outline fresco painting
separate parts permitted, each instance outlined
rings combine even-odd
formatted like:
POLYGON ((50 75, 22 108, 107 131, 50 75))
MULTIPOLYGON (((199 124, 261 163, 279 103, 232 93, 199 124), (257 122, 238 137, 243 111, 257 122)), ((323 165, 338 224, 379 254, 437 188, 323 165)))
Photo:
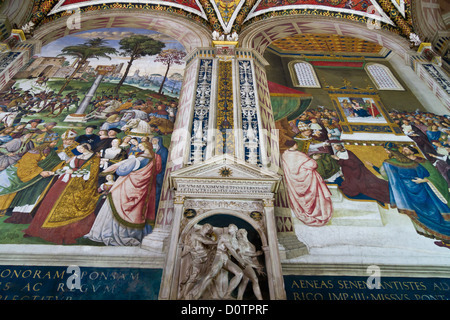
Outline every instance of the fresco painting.
MULTIPOLYGON (((0 173, 0 242, 7 244, 47 244, 113 246, 138 246, 146 235, 150 234, 155 223, 171 138, 177 114, 178 97, 182 84, 185 52, 180 43, 162 34, 146 30, 123 28, 110 28, 82 32, 61 38, 45 46, 16 76, 12 85, 1 92, 0 173)), ((372 202, 383 208, 393 208, 410 217, 420 234, 436 240, 436 245, 447 247, 450 242, 450 209, 449 205, 450 167, 450 117, 418 110, 406 111, 386 109, 375 90, 361 89, 350 93, 330 94, 330 105, 311 106, 314 96, 269 81, 276 124, 280 132, 281 163, 292 216, 308 226, 322 227, 333 222, 336 208, 333 202, 338 191, 356 209, 361 202, 372 202), (399 142, 373 141, 370 134, 381 132, 410 137, 399 142), (363 132, 368 139, 355 141, 347 137, 353 132, 363 132)))
MULTIPOLYGON (((309 104, 299 116, 277 119, 277 127, 280 131, 280 147, 282 154, 282 168, 290 207, 294 216, 306 227, 320 227, 336 225, 333 221, 345 215, 350 222, 351 216, 369 214, 371 210, 364 204, 369 202, 387 210, 396 210, 410 218, 417 233, 425 238, 432 239, 437 246, 450 248, 450 204, 449 200, 450 174, 449 152, 450 148, 450 117, 420 110, 406 111, 385 109, 383 103, 375 90, 353 88, 346 93, 346 87, 329 91, 330 106, 313 106, 310 99, 309 104)), ((279 99, 278 94, 273 90, 272 99, 279 99)), ((278 102, 274 100, 273 106, 278 106, 278 102)), ((376 208, 372 213, 380 214, 376 208)), ((316 235, 322 234, 317 230, 316 235)))
POLYGON ((126 246, 139 245, 145 235, 151 233, 155 222, 171 137, 177 113, 178 97, 182 83, 185 51, 179 42, 163 34, 147 30, 124 28, 111 28, 85 31, 61 38, 47 45, 23 67, 14 79, 13 84, 1 92, 0 174, 1 244, 43 244, 113 246, 126 246))
POLYGON ((386 123, 386 121, 383 117, 376 104, 374 100, 370 98, 350 97, 340 97, 339 100, 340 105, 346 117, 348 122, 361 122, 386 123))

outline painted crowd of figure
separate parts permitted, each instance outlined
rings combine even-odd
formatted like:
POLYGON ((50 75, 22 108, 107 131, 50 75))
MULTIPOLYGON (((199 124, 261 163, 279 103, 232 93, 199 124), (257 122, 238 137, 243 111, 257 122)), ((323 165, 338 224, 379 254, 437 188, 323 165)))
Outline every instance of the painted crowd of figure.
MULTIPOLYGON (((81 239, 88 239, 104 245, 121 245, 126 246, 139 245, 144 237, 151 232, 154 225, 169 151, 163 143, 163 137, 171 134, 175 119, 177 102, 173 99, 162 102, 151 98, 144 100, 128 97, 123 99, 117 96, 101 95, 92 101, 92 109, 88 115, 89 121, 82 127, 74 128, 63 122, 51 121, 52 107, 60 109, 66 98, 55 97, 55 101, 45 100, 43 93, 33 93, 12 89, 0 95, 0 104, 3 108, 0 133, 0 214, 5 217, 4 223, 29 225, 23 231, 25 237, 37 237, 56 244, 75 244, 81 239), (49 110, 50 114, 45 114, 45 110, 49 110)), ((75 108, 78 101, 69 97, 66 108, 75 108)))
MULTIPOLYGON (((23 234, 28 237, 38 237, 54 243, 66 244, 75 243, 81 237, 108 245, 138 245, 144 236, 150 232, 155 219, 167 158, 167 149, 163 144, 163 136, 170 135, 173 129, 177 108, 176 100, 137 99, 130 96, 98 95, 92 102, 87 115, 88 123, 95 123, 84 128, 68 129, 59 135, 54 128, 68 127, 67 123, 52 121, 62 112, 76 109, 79 102, 74 92, 61 96, 48 91, 35 93, 12 89, 0 95, 0 124, 0 213, 8 216, 3 222, 30 224, 23 234)), ((379 168, 347 149, 341 138, 342 131, 335 111, 324 108, 306 111, 294 121, 277 122, 283 127, 280 142, 285 183, 293 212, 304 223, 311 226, 323 226, 332 219, 333 207, 330 191, 327 184, 334 183, 349 198, 365 197, 397 209, 411 218, 420 233, 441 240, 436 243, 447 247, 450 241, 450 212, 449 208, 450 162, 448 156, 450 149, 450 118, 426 112, 407 112, 391 111, 389 116, 418 147, 385 143, 386 159, 379 168)))
POLYGON ((324 226, 331 220, 333 212, 332 194, 327 184, 338 184, 339 188, 347 197, 352 198, 364 196, 369 199, 375 200, 382 205, 388 205, 409 216, 413 222, 418 233, 437 240, 436 245, 450 248, 450 198, 449 194, 450 180, 450 118, 426 112, 404 112, 392 111, 389 115, 415 143, 417 147, 398 143, 386 142, 383 146, 386 153, 386 159, 379 168, 366 159, 361 159, 351 151, 347 150, 345 142, 340 140, 341 130, 335 112, 324 108, 305 112, 298 119, 289 122, 288 130, 281 135, 282 155, 282 166, 284 173, 284 179, 291 208, 299 220, 310 226, 324 226))

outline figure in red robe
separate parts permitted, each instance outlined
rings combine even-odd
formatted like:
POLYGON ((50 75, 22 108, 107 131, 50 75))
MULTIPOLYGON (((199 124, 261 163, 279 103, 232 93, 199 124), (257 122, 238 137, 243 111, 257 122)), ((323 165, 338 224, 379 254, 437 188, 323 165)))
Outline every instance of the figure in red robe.
POLYGON ((288 195, 290 207, 298 219, 308 226, 323 226, 331 219, 333 210, 331 194, 324 180, 316 170, 317 166, 317 162, 306 154, 297 150, 298 146, 296 142, 292 140, 288 140, 285 145, 289 148, 282 154, 282 166, 284 173, 284 180, 288 195))
POLYGON ((157 175, 162 169, 161 157, 153 152, 152 145, 146 141, 140 143, 139 147, 142 152, 139 156, 130 158, 122 161, 107 168, 104 172, 114 172, 118 177, 109 191, 107 198, 99 211, 95 221, 89 233, 83 237, 96 242, 102 242, 106 245, 111 246, 138 246, 146 235, 152 232, 156 217, 155 207, 156 199, 156 179, 157 175))
POLYGON ((332 144, 336 154, 332 157, 336 159, 341 168, 344 180, 339 188, 343 193, 349 197, 355 197, 361 194, 376 200, 384 204, 389 204, 389 186, 386 180, 376 177, 353 152, 346 150, 342 144, 332 144))
POLYGON ((368 111, 371 116, 375 118, 376 117, 379 115, 380 115, 380 113, 375 105, 373 103, 368 107, 368 111))

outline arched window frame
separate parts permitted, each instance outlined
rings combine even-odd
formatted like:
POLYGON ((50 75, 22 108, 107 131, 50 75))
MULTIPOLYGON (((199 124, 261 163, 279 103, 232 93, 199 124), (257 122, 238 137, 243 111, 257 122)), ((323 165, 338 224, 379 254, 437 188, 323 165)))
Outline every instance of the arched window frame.
POLYGON ((393 74, 391 70, 386 66, 382 64, 376 63, 368 63, 365 67, 366 72, 378 90, 384 90, 403 91, 405 90, 393 74), (373 69, 369 67, 377 67, 379 71, 378 74, 375 74, 373 69), (390 85, 386 85, 386 83, 390 83, 390 85), (387 82, 386 80, 387 77, 387 82))
POLYGON ((288 63, 288 67, 294 87, 313 88, 321 88, 321 86, 313 66, 309 63, 302 60, 296 60, 288 63), (301 82, 298 76, 298 71, 297 73, 296 65, 299 65, 302 64, 307 67, 307 72, 309 72, 308 77, 309 75, 309 83, 301 82))

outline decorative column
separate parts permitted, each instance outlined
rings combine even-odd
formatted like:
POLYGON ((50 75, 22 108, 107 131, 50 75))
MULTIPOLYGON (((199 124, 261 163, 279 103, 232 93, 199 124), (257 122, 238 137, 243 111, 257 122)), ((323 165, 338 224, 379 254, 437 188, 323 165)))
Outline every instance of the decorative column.
POLYGON ((202 162, 206 157, 206 148, 208 140, 208 130, 211 126, 210 121, 211 117, 210 114, 212 107, 212 97, 213 93, 212 91, 213 59, 200 59, 199 64, 199 71, 198 75, 196 93, 193 111, 193 117, 191 129, 192 135, 189 162, 191 164, 202 162))
MULTIPOLYGON (((238 48, 237 53, 239 64, 240 97, 242 113, 242 132, 247 134, 244 145, 246 162, 254 164, 255 160, 254 154, 258 155, 257 162, 257 166, 268 170, 281 176, 282 172, 280 161, 279 140, 278 130, 276 127, 272 109, 271 100, 266 73, 267 61, 254 50, 243 48, 238 48), (248 139, 252 137, 252 131, 258 133, 257 142, 253 139, 248 139)), ((306 245, 300 242, 295 234, 293 221, 286 190, 283 182, 281 182, 275 195, 274 204, 274 216, 277 235, 278 249, 281 260, 295 258, 308 252, 306 245)))
MULTIPOLYGON (((186 58, 187 65, 175 130, 172 141, 166 178, 161 200, 162 206, 158 212, 156 228, 142 243, 142 247, 151 250, 159 249, 167 254, 159 298, 164 300, 190 297, 195 292, 192 297, 197 298, 205 294, 199 287, 186 293, 181 280, 185 275, 187 262, 181 256, 182 250, 189 250, 189 243, 185 242, 187 237, 206 221, 215 221, 212 226, 223 231, 235 222, 245 224, 248 231, 256 232, 261 242, 261 249, 264 253, 264 265, 267 271, 267 283, 270 291, 266 297, 272 299, 285 299, 275 215, 274 200, 281 178, 278 173, 278 145, 270 140, 276 137, 270 103, 265 94, 259 97, 258 88, 267 90, 265 78, 256 79, 256 65, 262 70, 264 60, 251 50, 239 50, 237 41, 212 41, 213 48, 199 49, 186 58), (255 210, 255 203, 260 203, 261 210, 255 210)), ((192 281, 208 286, 201 278, 192 281)))
POLYGON ((251 60, 238 60, 239 72, 240 100, 241 108, 242 132, 244 155, 246 161, 253 165, 257 166, 261 165, 260 146, 260 136, 257 105, 252 64, 251 60))
MULTIPOLYGON (((414 73, 412 77, 408 75, 408 71, 399 73, 404 79, 408 86, 413 89, 419 99, 427 110, 439 114, 447 114, 450 109, 450 80, 446 73, 445 69, 449 70, 448 57, 445 59, 449 49, 447 48, 450 36, 447 36, 445 41, 437 41, 435 45, 429 42, 422 42, 419 36, 415 34, 410 34, 410 47, 417 52, 407 55, 405 64, 410 66, 414 73), (417 76, 420 80, 420 85, 414 76, 417 76), (441 47, 436 45, 441 43, 441 47), (420 87, 424 87, 422 91, 420 87)), ((392 66, 397 69, 401 68, 405 65, 401 62, 396 63, 392 63, 392 66)), ((395 60, 395 54, 389 60, 395 60)))

